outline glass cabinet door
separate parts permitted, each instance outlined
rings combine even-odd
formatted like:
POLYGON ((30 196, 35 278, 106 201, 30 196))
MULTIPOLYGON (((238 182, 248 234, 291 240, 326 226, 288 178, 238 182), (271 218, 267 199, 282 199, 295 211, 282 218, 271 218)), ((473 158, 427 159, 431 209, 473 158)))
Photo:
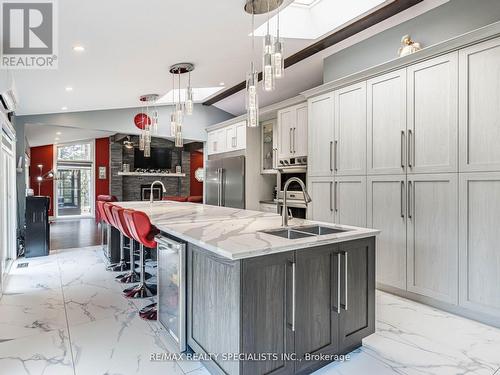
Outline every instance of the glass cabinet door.
POLYGON ((266 174, 272 174, 276 173, 276 160, 277 156, 276 135, 275 129, 276 127, 276 120, 272 120, 267 122, 263 122, 261 125, 262 132, 261 135, 261 173, 266 174))

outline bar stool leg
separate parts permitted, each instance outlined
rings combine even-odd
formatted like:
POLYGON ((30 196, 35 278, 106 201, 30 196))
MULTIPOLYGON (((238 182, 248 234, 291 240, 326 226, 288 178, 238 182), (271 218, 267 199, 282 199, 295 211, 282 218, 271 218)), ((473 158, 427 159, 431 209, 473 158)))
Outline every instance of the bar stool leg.
MULTIPOLYGON (((124 240, 125 236, 121 232, 120 235, 120 262, 114 265, 108 266, 108 270, 115 272, 121 272, 129 270, 130 268, 129 264, 125 261, 125 248, 124 240)), ((130 249, 130 245, 128 248, 130 249)))
POLYGON ((145 273, 144 250, 144 246, 141 242, 140 247, 140 280, 139 284, 133 287, 128 288, 123 291, 123 295, 127 298, 144 298, 151 297, 156 295, 156 286, 146 284, 145 279, 145 273))

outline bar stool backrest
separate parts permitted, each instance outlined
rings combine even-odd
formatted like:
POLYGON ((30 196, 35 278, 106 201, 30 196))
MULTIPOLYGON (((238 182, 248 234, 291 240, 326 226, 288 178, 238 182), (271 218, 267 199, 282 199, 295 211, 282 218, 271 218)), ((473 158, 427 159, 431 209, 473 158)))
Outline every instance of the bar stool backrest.
POLYGON ((140 211, 136 211, 128 212, 125 210, 124 214, 131 233, 134 239, 145 246, 149 248, 156 248, 156 242, 154 237, 159 233, 159 230, 151 224, 149 218, 144 212, 140 211))
POLYGON ((107 223, 106 217, 104 211, 104 201, 97 201, 97 208, 100 221, 101 220, 107 223))
POLYGON ((117 228, 122 234, 129 238, 133 238, 129 230, 124 217, 124 210, 121 206, 113 205, 111 209, 112 214, 117 228))
POLYGON ((105 202, 103 206, 104 216, 108 223, 109 224, 115 227, 116 227, 113 216, 111 210, 112 207, 114 206, 113 203, 107 202, 105 202))

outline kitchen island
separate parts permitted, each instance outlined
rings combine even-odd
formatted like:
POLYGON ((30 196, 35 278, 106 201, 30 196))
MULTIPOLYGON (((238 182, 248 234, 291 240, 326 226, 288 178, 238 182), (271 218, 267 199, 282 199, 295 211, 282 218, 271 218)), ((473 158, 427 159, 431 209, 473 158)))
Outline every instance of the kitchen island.
POLYGON ((187 344, 195 353, 206 356, 204 363, 213 374, 308 374, 360 346, 363 338, 375 331, 375 237, 380 231, 370 229, 321 223, 293 218, 285 230, 281 229, 281 217, 277 214, 196 204, 165 201, 161 202, 119 202, 122 207, 144 211, 163 235, 187 243, 187 279, 187 344))

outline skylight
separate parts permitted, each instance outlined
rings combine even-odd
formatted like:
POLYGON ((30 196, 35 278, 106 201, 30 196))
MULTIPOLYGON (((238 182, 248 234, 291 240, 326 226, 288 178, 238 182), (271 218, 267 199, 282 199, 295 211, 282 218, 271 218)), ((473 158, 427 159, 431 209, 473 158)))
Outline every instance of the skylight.
MULTIPOLYGON (((296 0, 280 12, 280 35, 284 38, 307 39, 316 39, 322 36, 364 14, 384 3, 389 3, 394 0, 358 0, 354 1, 336 0, 296 0)), ((263 37, 266 33, 266 23, 255 30, 255 35, 263 37)), ((273 33, 276 29, 277 16, 276 15, 270 19, 270 27, 273 33)))
MULTIPOLYGON (((193 88, 193 96, 194 102, 201 102, 224 88, 224 86, 216 86, 218 87, 213 87, 193 88)), ((158 99, 157 104, 172 104, 176 101, 178 101, 179 95, 179 89, 174 89, 176 90, 171 90, 167 93, 158 99)), ((181 89, 180 96, 181 102, 185 101, 186 93, 186 89, 181 89)))

